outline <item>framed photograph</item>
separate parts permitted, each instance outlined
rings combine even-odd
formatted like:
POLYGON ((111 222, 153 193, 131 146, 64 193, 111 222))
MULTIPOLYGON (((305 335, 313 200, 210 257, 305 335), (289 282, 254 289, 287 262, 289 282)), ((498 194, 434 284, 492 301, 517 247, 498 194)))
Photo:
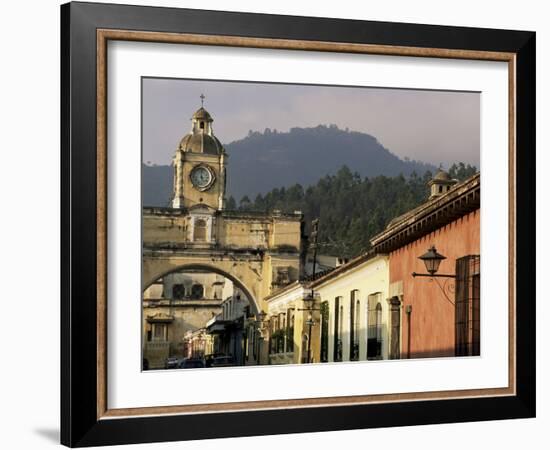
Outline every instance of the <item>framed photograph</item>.
POLYGON ((535 33, 531 32, 70 2, 61 7, 62 100, 62 191, 61 442, 71 447, 535 417, 535 33))

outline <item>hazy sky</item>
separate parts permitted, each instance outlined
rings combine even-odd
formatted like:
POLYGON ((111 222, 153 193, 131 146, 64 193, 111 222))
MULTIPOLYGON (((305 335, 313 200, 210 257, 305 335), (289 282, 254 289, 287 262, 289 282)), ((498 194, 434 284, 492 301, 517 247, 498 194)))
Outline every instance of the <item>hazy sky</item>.
POLYGON ((314 127, 320 124, 336 124, 339 128, 371 134, 386 148, 401 158, 407 157, 437 165, 441 163, 446 167, 456 161, 474 164, 479 168, 480 126, 480 97, 478 93, 430 91, 352 87, 293 85, 260 83, 157 79, 145 78, 143 82, 143 160, 168 165, 181 138, 190 131, 192 114, 200 107, 200 96, 202 92, 206 97, 204 105, 214 118, 213 130, 223 144, 245 137, 250 130, 263 132, 265 128, 287 131, 293 127, 314 127))

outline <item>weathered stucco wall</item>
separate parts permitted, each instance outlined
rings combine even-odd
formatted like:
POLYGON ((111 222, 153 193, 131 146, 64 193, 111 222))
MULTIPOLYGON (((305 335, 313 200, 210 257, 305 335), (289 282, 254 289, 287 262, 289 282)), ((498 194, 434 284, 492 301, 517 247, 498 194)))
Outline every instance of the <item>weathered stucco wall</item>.
POLYGON ((278 215, 238 213, 234 212, 204 213, 191 211, 162 208, 147 208, 143 215, 143 239, 145 247, 153 247, 159 245, 176 248, 187 245, 201 247, 205 244, 214 244, 218 247, 235 250, 240 249, 251 249, 291 250, 299 252, 301 244, 301 214, 291 215, 278 215), (202 242, 194 241, 192 231, 193 215, 212 216, 211 242, 202 242))
MULTIPOLYGON (((367 348, 368 302, 369 295, 380 293, 380 303, 382 307, 382 359, 388 359, 388 324, 389 320, 388 293, 389 266, 387 256, 377 256, 327 281, 314 289, 320 294, 321 302, 327 301, 329 305, 328 338, 328 356, 330 362, 334 361, 335 306, 337 297, 341 298, 340 304, 343 308, 342 330, 340 332, 342 343, 342 361, 350 361, 351 305, 351 299, 352 291, 356 291, 354 295, 355 305, 359 300, 359 314, 357 339, 359 339, 359 360, 366 360, 367 348)), ((320 328, 318 334, 312 342, 320 342, 320 328)), ((317 344, 316 360, 319 361, 320 355, 317 344)))
POLYGON ((301 262, 302 218, 301 214, 282 215, 252 214, 221 211, 213 214, 211 240, 198 242, 193 241, 191 229, 193 211, 164 208, 150 208, 143 211, 143 289, 147 288, 152 282, 167 273, 179 268, 196 266, 226 275, 247 293, 252 296, 253 303, 259 309, 268 309, 263 300, 277 287, 273 283, 285 284, 298 278, 301 262))
MULTIPOLYGON (((164 358, 169 356, 183 357, 183 346, 185 334, 189 331, 193 331, 201 328, 214 316, 222 312, 221 301, 198 300, 191 305, 170 307, 166 306, 157 307, 153 306, 147 306, 143 308, 143 315, 144 357, 150 359, 149 363, 153 366, 159 364, 153 364, 148 347, 152 345, 147 340, 147 333, 151 329, 151 325, 147 319, 149 316, 162 315, 173 316, 173 321, 167 324, 167 341, 169 344, 169 353, 164 356, 164 358)), ((164 364, 164 359, 160 362, 164 364)), ((154 347, 155 341, 151 347, 154 347)))
POLYGON ((426 252, 430 246, 435 245, 439 253, 448 258, 441 263, 438 273, 445 274, 455 274, 455 259, 468 255, 478 255, 480 251, 480 211, 476 210, 417 240, 390 253, 390 295, 401 294, 402 305, 401 312, 402 333, 401 344, 401 357, 406 358, 410 347, 410 357, 431 357, 454 356, 455 338, 455 316, 454 305, 448 301, 440 288, 443 288, 450 300, 454 302, 454 280, 445 278, 412 277, 412 272, 427 273, 424 264, 418 257, 426 252), (402 292, 392 292, 392 284, 398 285, 402 282, 402 292), (410 318, 410 332, 406 312, 407 306, 412 307, 410 318))

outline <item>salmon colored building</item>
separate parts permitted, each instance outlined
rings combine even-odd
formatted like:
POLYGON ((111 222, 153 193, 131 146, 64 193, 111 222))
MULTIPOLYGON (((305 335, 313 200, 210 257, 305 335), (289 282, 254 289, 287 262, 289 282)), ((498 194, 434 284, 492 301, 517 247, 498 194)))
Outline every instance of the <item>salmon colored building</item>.
POLYGON ((391 316, 393 335, 400 337, 392 340, 391 358, 412 358, 479 355, 480 293, 480 176, 477 174, 461 183, 451 179, 445 172, 439 171, 430 183, 431 195, 427 202, 390 222, 386 229, 371 240, 375 251, 389 255, 389 302, 396 313, 391 316), (444 256, 436 272, 428 273, 429 266, 419 257, 423 256, 432 261, 435 254, 435 259, 444 256), (433 246, 435 251, 428 252, 433 246))

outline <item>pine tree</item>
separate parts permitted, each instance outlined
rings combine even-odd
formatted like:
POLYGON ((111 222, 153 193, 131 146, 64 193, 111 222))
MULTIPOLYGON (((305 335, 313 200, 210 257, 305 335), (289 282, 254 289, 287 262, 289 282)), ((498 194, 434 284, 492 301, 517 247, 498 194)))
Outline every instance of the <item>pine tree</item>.
POLYGON ((226 209, 231 210, 235 210, 237 209, 237 205, 235 200, 233 196, 230 196, 226 201, 226 209))
MULTIPOLYGON (((348 167, 343 166, 335 175, 327 175, 319 179, 317 183, 304 189, 299 183, 288 187, 276 188, 264 195, 257 195, 253 203, 246 195, 240 200, 239 209, 244 210, 270 211, 278 209, 284 212, 302 211, 306 224, 306 233, 313 218, 320 218, 319 245, 322 253, 345 257, 353 257, 367 250, 370 245, 370 238, 383 230, 391 220, 425 202, 428 196, 427 182, 434 176, 428 170, 420 177, 415 171, 408 177, 401 175, 394 177, 379 176, 370 178, 363 178, 357 173, 352 173, 348 167)), ((477 169, 473 166, 460 163, 452 165, 449 171, 451 177, 462 180, 476 173, 477 169)), ((231 196, 227 203, 228 207, 233 200, 231 196)))

